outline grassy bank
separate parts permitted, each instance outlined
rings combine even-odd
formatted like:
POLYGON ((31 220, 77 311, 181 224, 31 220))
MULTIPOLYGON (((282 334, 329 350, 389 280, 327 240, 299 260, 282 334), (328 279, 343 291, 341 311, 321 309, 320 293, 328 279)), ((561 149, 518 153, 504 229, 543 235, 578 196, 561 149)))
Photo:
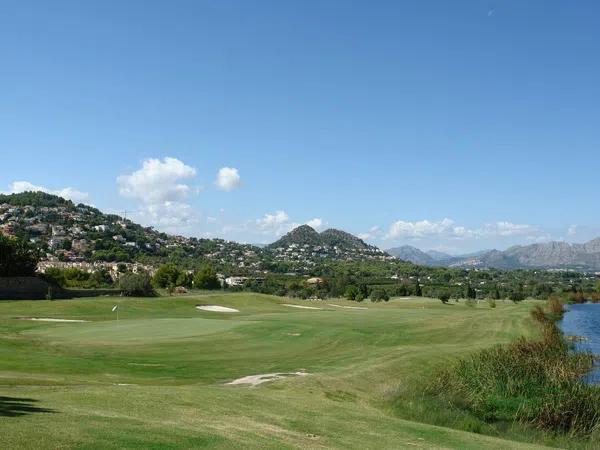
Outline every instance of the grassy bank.
MULTIPOLYGON (((458 425, 476 432, 519 436, 537 432, 539 439, 559 445, 589 448, 593 448, 600 439, 600 388, 582 383, 581 378, 591 369, 593 362, 591 355, 573 353, 555 323, 563 314, 563 308, 557 300, 552 299, 545 310, 538 306, 533 307, 531 315, 539 331, 539 336, 532 338, 521 338, 509 344, 495 346, 461 359, 443 370, 428 384, 423 394, 423 402, 437 410, 429 420, 435 423, 447 423, 450 416, 461 418, 458 425)), ((407 399, 398 399, 399 404, 407 399)))

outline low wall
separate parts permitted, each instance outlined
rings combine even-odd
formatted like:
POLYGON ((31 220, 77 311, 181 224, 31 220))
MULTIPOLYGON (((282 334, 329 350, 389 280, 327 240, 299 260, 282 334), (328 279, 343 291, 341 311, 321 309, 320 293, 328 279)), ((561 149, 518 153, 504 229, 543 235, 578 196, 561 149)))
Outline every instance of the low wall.
MULTIPOLYGON (((0 300, 29 299, 45 299, 48 292, 49 284, 45 281, 36 277, 0 277, 0 300)), ((54 287, 53 288, 54 293, 57 294, 60 288, 54 287)))

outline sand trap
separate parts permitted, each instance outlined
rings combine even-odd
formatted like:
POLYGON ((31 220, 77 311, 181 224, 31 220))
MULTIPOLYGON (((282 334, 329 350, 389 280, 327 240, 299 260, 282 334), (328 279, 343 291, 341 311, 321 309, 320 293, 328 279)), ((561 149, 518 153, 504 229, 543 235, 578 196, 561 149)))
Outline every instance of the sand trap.
POLYGON ((232 313, 239 312, 239 310, 232 308, 214 305, 206 305, 204 306, 196 306, 196 309, 201 310, 215 312, 221 312, 232 313))
POLYGON ((303 309, 318 310, 322 310, 322 308, 316 307, 305 306, 289 304, 283 304, 283 306, 287 306, 290 307, 303 309))
POLYGON ((89 322, 86 320, 67 319, 53 318, 23 318, 23 320, 39 321, 50 322, 59 322, 76 323, 89 322))
POLYGON ((299 336, 302 334, 300 333, 284 333, 288 336, 299 336))
POLYGON ((311 374, 304 371, 297 371, 299 372, 285 373, 274 373, 254 375, 244 377, 231 381, 225 385, 249 385, 253 387, 261 384, 267 382, 290 377, 297 376, 306 376, 311 374))
POLYGON ((331 305, 329 306, 333 306, 335 307, 348 309, 359 310, 368 310, 368 308, 364 307, 342 306, 344 305, 329 304, 331 305))

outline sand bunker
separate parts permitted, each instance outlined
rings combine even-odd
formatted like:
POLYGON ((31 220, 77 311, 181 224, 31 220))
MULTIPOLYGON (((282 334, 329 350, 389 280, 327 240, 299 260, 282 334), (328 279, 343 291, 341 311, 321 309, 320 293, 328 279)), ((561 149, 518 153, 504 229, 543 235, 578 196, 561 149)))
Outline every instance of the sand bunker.
POLYGON ((311 374, 304 371, 297 371, 299 372, 285 373, 274 373, 254 375, 244 377, 231 381, 225 385, 249 385, 253 387, 261 384, 267 382, 290 377, 297 376, 306 376, 311 374))
POLYGON ((202 305, 200 306, 196 306, 197 309, 200 310, 215 312, 221 312, 232 313, 239 312, 239 310, 232 308, 215 305, 202 305))
POLYGON ((283 306, 286 306, 296 308, 305 309, 318 310, 322 310, 322 308, 306 306, 297 305, 289 304, 283 304, 283 306))
POLYGON ((23 320, 39 321, 50 322, 59 322, 76 323, 89 322, 86 320, 66 319, 54 318, 23 318, 23 320))
POLYGON ((368 308, 364 307, 342 306, 344 305, 329 304, 331 305, 329 306, 333 306, 335 307, 348 309, 359 310, 368 310, 368 308))

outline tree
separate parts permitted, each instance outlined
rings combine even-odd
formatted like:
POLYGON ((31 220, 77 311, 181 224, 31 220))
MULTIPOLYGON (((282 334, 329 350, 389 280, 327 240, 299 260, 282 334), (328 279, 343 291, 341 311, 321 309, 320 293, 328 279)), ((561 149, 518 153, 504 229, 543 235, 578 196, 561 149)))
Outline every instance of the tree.
POLYGON ((35 276, 35 273, 39 259, 39 255, 37 250, 27 242, 21 239, 10 238, 0 234, 0 277, 29 276, 35 276))
POLYGON ((370 298, 372 302, 387 301, 385 302, 389 301, 389 296, 386 290, 381 288, 376 288, 371 291, 370 298))
POLYGON ((137 296, 146 297, 156 295, 152 285, 150 276, 144 272, 138 273, 127 272, 121 275, 119 279, 119 288, 124 296, 137 296))
POLYGON ((420 297, 423 295, 422 289, 418 279, 418 277, 416 281, 415 292, 415 296, 420 297))
POLYGON ((209 265, 205 265, 195 274, 193 283, 195 288, 200 289, 205 289, 212 290, 221 288, 220 282, 218 278, 214 269, 209 265))
POLYGON ((468 299, 475 299, 476 297, 476 293, 475 289, 471 286, 470 281, 467 284, 466 292, 465 293, 465 297, 468 299))
POLYGON ((525 299, 525 295, 523 290, 523 286, 520 282, 515 289, 511 290, 511 291, 509 295, 509 299, 516 303, 517 302, 522 301, 525 299))
POLYGON ((191 288, 193 284, 193 281, 194 277, 192 274, 185 271, 181 271, 176 281, 175 285, 178 286, 182 286, 187 288, 191 288))
POLYGON ((348 285, 350 286, 347 286, 344 293, 344 297, 348 300, 353 301, 355 301, 360 293, 360 292, 357 287, 353 285, 348 285))
POLYGON ((159 267, 156 271, 152 281, 154 285, 160 288, 165 288, 170 285, 175 285, 179 276, 180 276, 181 272, 175 264, 169 263, 170 264, 165 264, 159 267))
POLYGON ((438 292, 437 296, 443 304, 447 304, 450 298, 450 294, 447 290, 443 290, 443 291, 438 292))

